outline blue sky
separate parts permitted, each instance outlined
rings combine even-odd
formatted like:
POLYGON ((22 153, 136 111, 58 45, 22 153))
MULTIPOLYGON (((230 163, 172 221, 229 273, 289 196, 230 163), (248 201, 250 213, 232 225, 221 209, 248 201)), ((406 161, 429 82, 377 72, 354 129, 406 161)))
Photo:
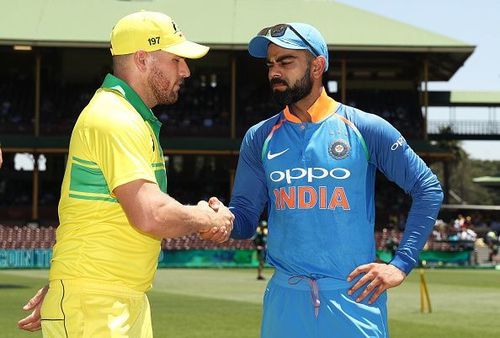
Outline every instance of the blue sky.
MULTIPOLYGON (((434 32, 448 36, 476 46, 476 50, 459 71, 447 83, 430 83, 429 90, 495 91, 500 91, 500 0, 405 0, 336 0, 339 2, 363 9, 434 32)), ((483 159, 500 160, 500 141, 462 141, 463 148, 474 158, 483 159)), ((429 112, 429 119, 447 119, 449 111, 441 109, 434 109, 429 112)), ((458 110, 456 112, 457 119, 471 119, 471 110, 458 110)), ((484 119, 488 117, 487 109, 474 112, 478 119, 484 119)), ((500 108, 496 108, 496 120, 500 122, 500 108)))

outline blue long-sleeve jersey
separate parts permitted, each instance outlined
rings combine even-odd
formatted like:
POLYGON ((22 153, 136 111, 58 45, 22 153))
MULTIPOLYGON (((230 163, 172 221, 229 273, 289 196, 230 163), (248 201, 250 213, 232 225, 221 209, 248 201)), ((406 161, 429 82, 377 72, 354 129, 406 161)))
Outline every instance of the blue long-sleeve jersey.
POLYGON ((309 111, 313 116, 313 123, 301 122, 286 109, 278 114, 250 128, 243 139, 230 206, 231 211, 236 215, 231 238, 248 238, 253 235, 264 206, 268 205, 268 263, 287 274, 345 279, 352 270, 362 264, 373 262, 375 257, 374 222, 375 218, 374 195, 375 175, 377 169, 412 196, 412 204, 401 243, 391 263, 408 274, 417 263, 419 253, 425 243, 434 224, 443 196, 438 179, 408 145, 400 133, 382 118, 336 102, 323 92, 309 111))

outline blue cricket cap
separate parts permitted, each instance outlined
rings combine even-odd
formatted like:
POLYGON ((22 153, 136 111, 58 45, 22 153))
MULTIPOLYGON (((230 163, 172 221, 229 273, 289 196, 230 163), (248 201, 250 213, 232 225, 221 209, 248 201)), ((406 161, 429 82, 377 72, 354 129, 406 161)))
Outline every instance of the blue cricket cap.
POLYGON ((314 27, 308 24, 302 23, 288 23, 286 24, 280 24, 262 29, 249 43, 248 48, 250 55, 257 58, 266 58, 268 46, 270 42, 287 49, 298 49, 307 50, 315 56, 322 56, 326 59, 325 72, 327 71, 329 63, 329 57, 326 43, 320 32, 314 27))

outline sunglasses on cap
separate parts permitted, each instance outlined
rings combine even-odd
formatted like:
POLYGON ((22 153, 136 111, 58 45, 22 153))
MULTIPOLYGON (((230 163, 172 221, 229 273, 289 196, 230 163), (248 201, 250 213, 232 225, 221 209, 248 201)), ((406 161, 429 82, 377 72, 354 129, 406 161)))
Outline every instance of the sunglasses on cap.
POLYGON ((283 36, 288 28, 308 46, 315 57, 317 57, 321 54, 294 28, 294 27, 288 24, 278 24, 273 26, 264 28, 256 35, 260 35, 265 36, 269 35, 272 37, 279 37, 283 36))

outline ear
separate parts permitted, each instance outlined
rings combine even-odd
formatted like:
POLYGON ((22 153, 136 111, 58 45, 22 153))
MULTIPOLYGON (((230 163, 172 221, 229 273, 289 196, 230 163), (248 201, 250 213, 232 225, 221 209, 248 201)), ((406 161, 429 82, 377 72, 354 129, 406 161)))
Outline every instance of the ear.
POLYGON ((140 51, 135 52, 133 56, 135 66, 139 71, 144 72, 148 69, 148 53, 142 50, 138 50, 140 51))
POLYGON ((322 56, 317 56, 312 62, 312 64, 311 71, 314 78, 322 78, 324 70, 326 66, 326 59, 322 56))

